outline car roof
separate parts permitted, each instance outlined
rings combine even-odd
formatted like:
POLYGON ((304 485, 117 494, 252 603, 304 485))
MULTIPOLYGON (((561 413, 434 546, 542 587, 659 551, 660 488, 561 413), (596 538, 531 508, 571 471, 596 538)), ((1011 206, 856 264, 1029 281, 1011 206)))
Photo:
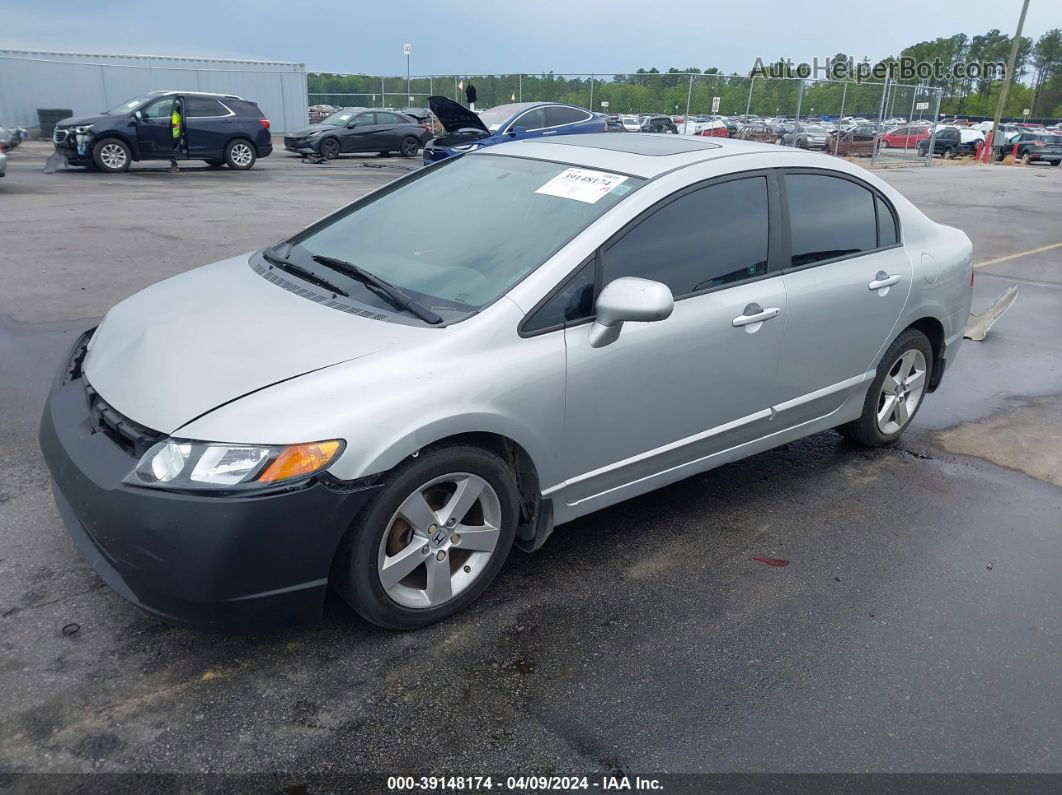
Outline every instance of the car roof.
POLYGON ((715 159, 761 153, 790 154, 796 159, 809 158, 821 166, 821 156, 791 147, 781 147, 774 144, 723 138, 635 133, 619 136, 613 133, 592 133, 545 139, 540 138, 509 142, 490 147, 472 155, 501 155, 553 161, 583 167, 603 170, 651 179, 667 172, 715 159))
POLYGON ((149 95, 160 95, 179 94, 187 96, 201 96, 239 100, 243 101, 243 98, 234 94, 225 94, 221 93, 186 90, 154 90, 146 93, 149 95))

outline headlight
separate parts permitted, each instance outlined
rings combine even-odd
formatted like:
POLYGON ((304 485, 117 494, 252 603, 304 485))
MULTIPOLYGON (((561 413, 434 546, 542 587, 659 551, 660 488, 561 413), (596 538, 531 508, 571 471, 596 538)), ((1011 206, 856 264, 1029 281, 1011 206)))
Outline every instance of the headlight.
POLYGON ((220 444, 169 439, 158 443, 146 452, 132 472, 125 479, 126 483, 172 489, 209 490, 246 489, 271 485, 306 478, 323 470, 337 458, 344 445, 341 439, 286 446, 220 444))
POLYGON ((464 152, 474 151, 481 147, 482 145, 478 143, 468 143, 470 144, 457 145, 452 147, 454 150, 464 152))
POLYGON ((73 132, 76 134, 84 134, 89 132, 92 130, 94 125, 84 125, 73 128, 73 132))

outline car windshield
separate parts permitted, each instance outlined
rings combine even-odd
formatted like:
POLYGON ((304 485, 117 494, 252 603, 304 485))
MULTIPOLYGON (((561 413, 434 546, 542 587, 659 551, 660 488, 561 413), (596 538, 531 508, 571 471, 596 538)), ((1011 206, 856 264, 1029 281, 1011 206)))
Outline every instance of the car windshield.
MULTIPOLYGON (((384 189, 344 209, 293 238, 289 258, 301 266, 334 279, 336 273, 324 270, 312 258, 322 255, 351 262, 389 282, 438 311, 472 312, 497 299, 538 267, 576 235, 645 182, 641 179, 551 162, 486 154, 452 158, 384 189)), ((375 301, 376 296, 367 291, 365 302, 375 301)))
POLYGON ((346 124, 355 116, 358 111, 345 109, 336 112, 324 119, 319 123, 332 126, 341 126, 346 124))
POLYGON ((159 95, 141 95, 128 100, 113 108, 104 112, 107 115, 119 115, 125 113, 131 113, 145 103, 159 95))
POLYGON ((818 134, 823 135, 827 132, 826 128, 819 126, 810 126, 806 128, 807 132, 814 134, 818 134))
POLYGON ((496 131, 505 121, 513 115, 513 110, 511 106, 501 106, 483 111, 478 114, 484 125, 492 132, 496 131))

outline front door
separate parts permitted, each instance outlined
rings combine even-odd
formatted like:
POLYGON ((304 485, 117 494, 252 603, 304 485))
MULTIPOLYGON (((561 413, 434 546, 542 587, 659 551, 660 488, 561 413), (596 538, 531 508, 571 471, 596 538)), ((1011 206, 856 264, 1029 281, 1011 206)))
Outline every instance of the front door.
POLYGON ((671 317, 654 323, 626 323, 616 341, 599 349, 589 346, 589 324, 566 327, 567 383, 565 418, 567 481, 564 498, 568 504, 613 502, 616 491, 628 496, 658 485, 657 477, 768 432, 778 362, 785 331, 786 300, 781 276, 769 272, 769 179, 762 173, 705 184, 666 199, 600 253, 601 285, 628 275, 664 282, 677 300, 671 317))
POLYGON ((787 301, 787 327, 778 380, 782 393, 778 421, 788 426, 815 419, 836 410, 849 396, 861 394, 880 354, 898 333, 897 324, 911 289, 912 266, 903 246, 899 245, 896 221, 892 209, 882 197, 860 181, 819 172, 793 170, 784 175, 791 232, 790 271, 783 276, 787 301))
POLYGON ((175 96, 164 96, 140 109, 136 124, 138 145, 143 158, 160 159, 170 158, 175 149, 170 124, 175 101, 175 96))
POLYGON ((381 148, 378 139, 378 128, 375 111, 358 114, 349 124, 353 124, 340 136, 341 146, 341 151, 346 153, 357 152, 367 152, 376 151, 381 148))

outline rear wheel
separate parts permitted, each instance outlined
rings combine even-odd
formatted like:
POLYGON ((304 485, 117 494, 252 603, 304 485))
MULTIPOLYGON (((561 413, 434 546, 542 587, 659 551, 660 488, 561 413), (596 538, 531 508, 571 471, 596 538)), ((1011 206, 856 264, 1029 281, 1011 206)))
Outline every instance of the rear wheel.
POLYGON ((1021 163, 1024 165, 1029 165, 1031 162, 1030 152, 1024 152, 1021 157, 1021 163))
POLYGON ((400 152, 403 157, 414 157, 419 149, 419 140, 412 136, 408 136, 403 139, 400 145, 400 152))
POLYGON ((339 156, 341 147, 337 139, 330 137, 324 139, 319 146, 319 152, 322 157, 327 160, 335 159, 339 156))
POLYGON ((889 148, 889 144, 887 140, 883 139, 881 139, 879 144, 879 148, 884 149, 885 149, 889 148))
POLYGON ((434 623, 461 610, 481 595, 502 567, 514 540, 518 512, 517 488, 512 471, 498 455, 476 447, 462 445, 430 448, 397 466, 382 489, 364 509, 341 544, 333 564, 331 579, 334 588, 357 613, 372 623, 391 629, 411 629, 434 623))
POLYGON ((225 149, 225 161, 230 168, 238 170, 246 170, 252 168, 256 160, 256 153, 254 147, 247 140, 237 139, 228 143, 225 149))
POLYGON ((925 395, 933 363, 933 349, 926 335, 916 329, 907 329, 893 343, 882 358, 875 378, 868 389, 861 416, 857 420, 838 427, 838 431, 847 439, 869 447, 881 446, 895 441, 905 430, 917 412, 925 395))
POLYGON ((98 169, 105 172, 116 173, 127 171, 131 163, 132 158, 130 149, 125 143, 115 138, 107 138, 96 143, 92 151, 92 163, 98 169))

